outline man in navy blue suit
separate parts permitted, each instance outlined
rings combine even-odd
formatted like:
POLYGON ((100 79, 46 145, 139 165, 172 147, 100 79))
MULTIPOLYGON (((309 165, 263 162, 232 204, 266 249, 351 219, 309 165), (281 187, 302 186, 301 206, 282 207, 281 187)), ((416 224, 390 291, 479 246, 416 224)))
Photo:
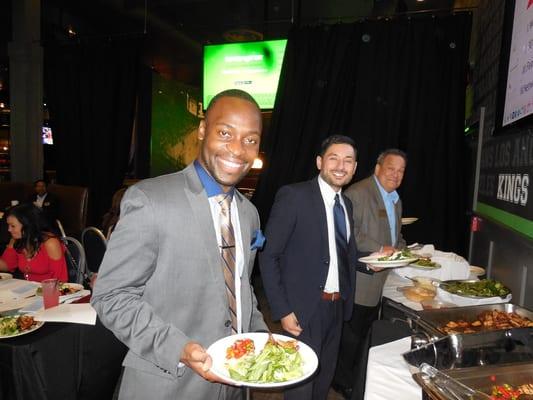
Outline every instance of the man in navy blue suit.
POLYGON ((341 335, 342 321, 350 318, 352 312, 356 269, 356 246, 354 241, 352 203, 342 193, 342 187, 350 182, 356 169, 356 150, 353 140, 345 136, 335 135, 327 138, 322 144, 320 153, 315 160, 320 174, 312 180, 282 187, 277 193, 266 228, 266 246, 260 255, 259 262, 264 287, 274 320, 280 320, 285 332, 310 346, 319 356, 319 369, 312 379, 285 392, 285 399, 304 400, 326 400, 335 369, 341 335))

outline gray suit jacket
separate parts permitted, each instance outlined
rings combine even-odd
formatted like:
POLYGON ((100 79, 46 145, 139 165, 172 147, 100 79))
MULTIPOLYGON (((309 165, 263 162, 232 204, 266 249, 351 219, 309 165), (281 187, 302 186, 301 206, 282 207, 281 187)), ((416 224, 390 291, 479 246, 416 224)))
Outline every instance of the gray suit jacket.
MULTIPOLYGON (((177 368, 183 346, 192 339, 207 348, 214 341, 231 334, 231 328, 222 267, 208 199, 192 163, 183 171, 143 181, 130 188, 122 200, 120 220, 112 236, 105 254, 91 301, 104 325, 130 348, 123 365, 127 367, 122 383, 121 398, 188 399, 227 399, 231 391, 225 386, 207 382, 186 367, 177 368)), ((253 233, 259 228, 259 219, 255 207, 238 192, 236 198, 239 215, 245 262, 241 283, 242 331, 266 330, 250 281, 255 254, 250 245, 253 233)))
MULTIPOLYGON (((401 226, 402 205, 400 200, 395 204, 396 225, 397 237, 392 240, 390 233, 390 227, 384 202, 373 175, 350 186, 344 193, 352 202, 354 213, 354 225, 357 248, 361 252, 372 252, 379 251, 382 245, 394 246, 400 248, 405 247, 405 241, 401 234, 401 226)), ((374 274, 368 274, 357 272, 355 299, 356 304, 367 306, 376 306, 380 300, 384 283, 388 274, 388 269, 374 274)))

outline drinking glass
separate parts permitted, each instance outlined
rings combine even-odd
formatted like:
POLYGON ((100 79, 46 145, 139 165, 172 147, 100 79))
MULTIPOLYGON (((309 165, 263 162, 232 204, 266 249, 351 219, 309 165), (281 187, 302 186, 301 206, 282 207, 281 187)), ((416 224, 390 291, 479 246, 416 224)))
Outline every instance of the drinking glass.
POLYGON ((59 305, 59 280, 55 279, 47 279, 42 281, 42 292, 43 296, 44 308, 47 309, 59 305))

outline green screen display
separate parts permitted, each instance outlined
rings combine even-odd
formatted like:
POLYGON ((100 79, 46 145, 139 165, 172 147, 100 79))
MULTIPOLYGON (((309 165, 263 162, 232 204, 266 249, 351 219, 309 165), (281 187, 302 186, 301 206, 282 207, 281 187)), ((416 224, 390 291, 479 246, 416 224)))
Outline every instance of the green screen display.
POLYGON ((258 103, 261 108, 266 109, 273 108, 287 40, 272 40, 267 41, 213 45, 204 46, 203 104, 205 109, 216 94, 224 90, 234 88, 241 89, 251 94, 258 103))

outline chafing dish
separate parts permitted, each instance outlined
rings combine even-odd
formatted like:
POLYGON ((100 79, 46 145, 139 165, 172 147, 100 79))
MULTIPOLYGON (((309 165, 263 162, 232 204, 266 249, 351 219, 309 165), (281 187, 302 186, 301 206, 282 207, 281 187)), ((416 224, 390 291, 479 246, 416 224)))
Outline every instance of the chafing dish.
MULTIPOLYGON (((476 391, 482 392, 490 395, 493 386, 498 385, 508 384, 516 388, 522 385, 529 384, 533 384, 533 363, 516 363, 518 364, 466 368, 442 371, 447 375, 464 385, 476 391)), ((447 393, 440 390, 426 374, 420 372, 413 375, 414 380, 418 383, 429 397, 434 400, 447 400, 455 398, 447 396, 447 393)), ((533 399, 533 396, 525 395, 521 395, 519 400, 526 400, 533 399)))
POLYGON ((519 362, 533 362, 533 328, 517 328, 515 329, 494 331, 472 334, 452 334, 430 342, 403 354, 404 359, 413 366, 418 367, 424 362, 439 369, 448 369, 472 367, 519 362))
POLYGON ((488 311, 496 311, 508 313, 515 313, 525 318, 528 318, 533 321, 533 312, 517 305, 509 303, 500 303, 494 304, 464 307, 458 307, 442 309, 425 310, 417 312, 419 319, 423 322, 415 321, 419 326, 435 338, 441 337, 446 334, 439 329, 451 321, 463 320, 471 322, 476 320, 481 313, 488 311))
POLYGON ((415 311, 399 303, 388 300, 387 305, 401 312, 407 320, 406 321, 413 331, 413 347, 419 346, 446 336, 446 332, 439 330, 450 321, 464 320, 471 322, 476 320, 481 313, 488 311, 496 311, 509 313, 513 312, 523 317, 533 320, 533 312, 527 309, 511 303, 502 303, 463 307, 459 307, 435 309, 429 309, 421 311, 415 311))

